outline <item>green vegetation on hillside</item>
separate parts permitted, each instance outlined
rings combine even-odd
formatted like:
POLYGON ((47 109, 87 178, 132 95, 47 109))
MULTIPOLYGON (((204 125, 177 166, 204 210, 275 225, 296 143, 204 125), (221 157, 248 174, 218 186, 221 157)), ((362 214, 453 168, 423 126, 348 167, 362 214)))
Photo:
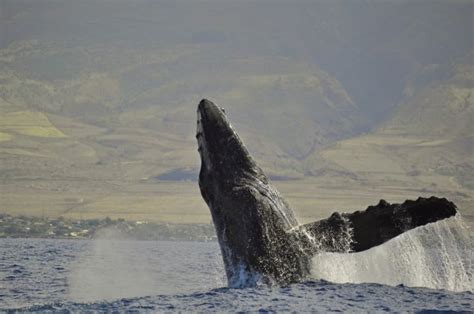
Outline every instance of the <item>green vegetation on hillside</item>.
POLYGON ((3 138, 10 139, 14 134, 18 134, 37 137, 56 138, 66 137, 66 135, 51 124, 46 115, 40 112, 35 112, 22 111, 18 112, 12 112, 3 114, 0 118, 0 129, 4 135, 3 138), (4 133, 8 132, 9 137, 4 133))
POLYGON ((20 216, 12 216, 4 214, 0 214, 0 238, 4 237, 13 238, 61 238, 80 239, 99 238, 109 235, 113 235, 116 240, 182 240, 205 241, 216 240, 214 228, 211 224, 180 224, 158 223, 143 221, 127 221, 123 219, 114 220, 107 217, 103 219, 73 220, 60 217, 56 219, 20 216))

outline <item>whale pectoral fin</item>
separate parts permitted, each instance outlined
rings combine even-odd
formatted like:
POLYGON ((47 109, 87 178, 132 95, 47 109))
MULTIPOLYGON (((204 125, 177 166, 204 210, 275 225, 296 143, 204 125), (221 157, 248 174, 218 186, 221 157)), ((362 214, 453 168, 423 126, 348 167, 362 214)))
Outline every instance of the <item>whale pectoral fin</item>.
POLYGON ((431 198, 418 198, 416 201, 408 200, 401 204, 390 204, 382 199, 376 206, 370 206, 364 211, 357 211, 353 213, 343 214, 335 213, 327 219, 307 224, 302 226, 311 235, 321 244, 319 250, 334 252, 359 252, 381 244, 408 230, 433 222, 456 215, 457 210, 456 206, 451 202, 443 198, 429 197, 431 198))

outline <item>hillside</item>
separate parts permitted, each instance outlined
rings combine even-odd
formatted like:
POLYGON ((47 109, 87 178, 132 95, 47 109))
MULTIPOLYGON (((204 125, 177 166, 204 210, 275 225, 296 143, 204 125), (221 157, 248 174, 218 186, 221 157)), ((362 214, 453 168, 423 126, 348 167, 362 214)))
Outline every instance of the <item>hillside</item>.
POLYGON ((283 1, 268 2, 164 1, 110 1, 5 0, 0 3, 0 213, 94 218, 113 217, 179 222, 208 222, 210 218, 195 183, 199 162, 194 135, 197 103, 205 96, 225 108, 233 124, 259 163, 276 183, 305 220, 324 216, 335 208, 356 209, 364 207, 386 195, 396 201, 426 193, 440 193, 468 205, 472 188, 472 133, 469 129, 472 117, 472 36, 470 32, 473 4, 469 1, 393 2, 353 1, 287 3, 283 1))
POLYGON ((359 184, 364 188, 414 191, 422 195, 442 195, 455 201, 466 215, 472 216, 473 198, 473 137, 474 69, 472 63, 458 63, 448 68, 444 66, 442 79, 432 71, 442 66, 433 66, 429 69, 423 69, 407 85, 404 99, 397 107, 391 118, 384 122, 374 131, 364 135, 338 142, 308 158, 307 163, 310 173, 318 177, 339 174, 347 179, 345 185, 359 184), (431 71, 431 79, 426 77, 431 71))

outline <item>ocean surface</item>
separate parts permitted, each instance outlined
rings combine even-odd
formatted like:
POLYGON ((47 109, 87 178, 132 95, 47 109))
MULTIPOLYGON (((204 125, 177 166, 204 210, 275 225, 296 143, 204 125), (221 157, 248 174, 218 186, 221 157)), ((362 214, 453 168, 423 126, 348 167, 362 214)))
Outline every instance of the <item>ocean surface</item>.
POLYGON ((472 269, 473 257, 472 238, 456 217, 410 231, 381 246, 357 254, 322 254, 315 256, 311 280, 283 287, 260 286, 241 289, 228 288, 217 242, 137 241, 117 240, 110 231, 105 237, 92 240, 10 239, 0 239, 0 311, 59 311, 66 312, 99 311, 182 312, 286 311, 303 312, 307 311, 324 312, 422 312, 453 311, 470 312, 474 310, 474 296, 472 292, 472 269))

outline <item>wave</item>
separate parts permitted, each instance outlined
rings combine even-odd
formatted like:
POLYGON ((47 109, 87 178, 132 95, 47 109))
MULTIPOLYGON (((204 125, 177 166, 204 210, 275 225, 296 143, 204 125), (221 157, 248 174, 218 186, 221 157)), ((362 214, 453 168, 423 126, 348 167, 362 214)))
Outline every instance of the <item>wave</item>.
POLYGON ((473 303, 473 294, 469 292, 458 293, 424 288, 412 288, 401 285, 394 287, 378 284, 340 284, 332 283, 322 280, 317 280, 281 287, 274 287, 264 286, 253 288, 236 289, 232 288, 218 288, 203 292, 184 294, 151 296, 135 298, 125 298, 113 301, 100 301, 92 303, 76 303, 72 302, 30 306, 25 308, 5 309, 6 311, 43 312, 82 312, 86 311, 109 312, 126 312, 130 311, 149 312, 226 312, 257 311, 261 312, 290 311, 307 311, 324 312, 331 311, 356 312, 360 311, 377 312, 382 311, 407 312, 419 312, 436 310, 453 311, 468 311, 473 303))
POLYGON ((371 282, 392 285, 402 284, 417 287, 425 287, 455 291, 472 291, 473 287, 472 260, 473 253, 472 236, 459 214, 454 217, 419 227, 404 233, 386 243, 363 252, 355 253, 325 253, 317 254, 313 259, 312 277, 339 283, 356 283, 371 282))

